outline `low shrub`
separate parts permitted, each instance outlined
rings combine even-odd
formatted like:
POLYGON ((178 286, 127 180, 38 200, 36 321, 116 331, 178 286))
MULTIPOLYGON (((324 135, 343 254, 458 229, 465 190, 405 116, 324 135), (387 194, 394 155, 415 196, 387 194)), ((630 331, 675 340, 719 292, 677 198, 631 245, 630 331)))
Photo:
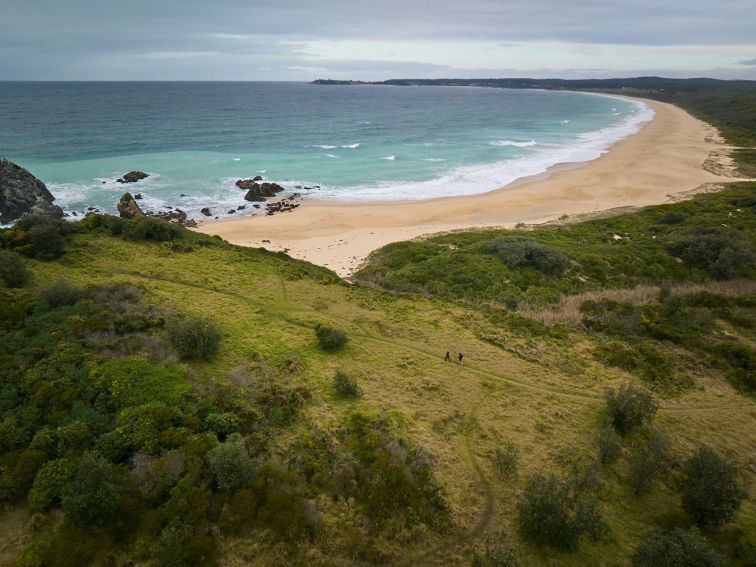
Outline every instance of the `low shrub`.
POLYGON ((213 321, 199 317, 191 317, 184 320, 177 320, 168 326, 168 337, 181 358, 189 360, 210 360, 217 354, 222 336, 221 331, 213 321))
POLYGON ((334 351, 343 347, 348 341, 348 336, 342 331, 322 324, 318 324, 313 328, 319 344, 322 349, 328 351, 334 351))
POLYGON ((213 448, 208 454, 208 461, 218 487, 221 491, 233 492, 246 486, 252 481, 254 474, 254 463, 249 454, 241 435, 235 433, 228 436, 227 440, 213 448))
POLYGON ((668 459, 668 442, 665 436, 658 432, 652 432, 648 439, 637 447, 629 458, 630 470, 630 483, 635 495, 639 496, 648 493, 651 489, 656 478, 665 470, 668 459))
POLYGON ((130 240, 140 241, 140 240, 160 242, 166 242, 181 238, 183 235, 183 229, 179 226, 170 222, 150 217, 143 217, 136 220, 128 222, 122 225, 121 230, 124 237, 130 240))
POLYGON ((49 306, 55 308, 74 305, 78 300, 82 298, 84 294, 83 290, 72 286, 67 282, 63 280, 58 280, 39 289, 38 294, 39 298, 49 306))
POLYGON ((7 288, 16 288, 21 287, 28 282, 32 274, 25 266, 23 261, 20 255, 14 252, 5 250, 0 250, 0 279, 7 288))
POLYGON ((560 251, 547 247, 532 239, 521 237, 499 237, 489 241, 485 248, 487 252, 495 255, 510 269, 529 267, 548 275, 557 276, 563 274, 569 265, 569 259, 560 251))
POLYGON ((500 533, 486 537, 483 543, 483 550, 475 552, 472 562, 472 567, 518 567, 519 561, 516 551, 509 545, 507 534, 503 531, 498 532, 500 533))
POLYGON ((44 260, 49 260, 58 258, 64 254, 65 248, 65 238, 72 230, 71 226, 65 221, 52 219, 47 217, 28 215, 20 218, 13 229, 21 233, 19 240, 19 251, 28 256, 44 260))
POLYGON ((668 211, 659 218, 657 222, 661 224, 666 224, 670 225, 683 223, 689 216, 688 214, 681 211, 668 211))
POLYGON ((690 515, 697 525, 703 528, 716 528, 731 520, 745 498, 745 494, 738 481, 736 466, 707 447, 702 447, 684 464, 684 486, 682 500, 685 511, 690 515))
POLYGON ((501 447, 496 447, 494 455, 494 461, 496 469, 502 477, 513 477, 516 473, 519 460, 519 452, 513 442, 507 442, 501 447))
POLYGON ((657 532, 652 534, 635 549, 632 556, 632 567, 717 567, 723 564, 721 557, 710 548, 704 538, 696 531, 687 532, 679 528, 675 528, 667 532, 657 532))
POLYGON ((342 397, 357 397, 360 395, 360 391, 357 381, 342 371, 337 371, 334 376, 333 381, 334 388, 338 395, 342 397))
POLYGON ((596 444, 598 451, 599 462, 603 465, 609 465, 615 462, 620 456, 622 449, 622 440, 617 434, 615 430, 611 427, 602 427, 596 436, 596 444))
POLYGON ((645 389, 630 383, 618 387, 616 391, 612 389, 607 390, 606 394, 607 410, 608 415, 614 427, 620 434, 624 434, 652 419, 658 409, 658 405, 651 393, 645 389))
POLYGON ((578 547, 581 536, 598 537, 606 528, 596 502, 589 494, 576 488, 575 484, 569 480, 560 480, 555 477, 537 474, 529 478, 518 508, 518 520, 521 532, 528 539, 536 543, 550 545, 561 549, 572 550, 578 547))

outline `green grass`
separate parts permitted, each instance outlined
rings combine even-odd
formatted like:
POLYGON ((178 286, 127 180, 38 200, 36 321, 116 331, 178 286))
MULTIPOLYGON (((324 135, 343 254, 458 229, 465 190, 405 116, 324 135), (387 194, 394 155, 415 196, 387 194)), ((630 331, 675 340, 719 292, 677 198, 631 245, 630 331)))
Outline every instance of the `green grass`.
MULTIPOLYGON (((84 528, 70 522, 58 507, 32 513, 19 492, 0 519, 0 557, 9 564, 19 557, 57 557, 59 564, 158 559, 169 550, 180 549, 189 562, 328 565, 358 561, 369 563, 466 564, 487 535, 505 529, 518 554, 532 564, 621 564, 648 533, 670 525, 687 525, 673 469, 642 499, 632 494, 626 457, 598 472, 600 484, 592 488, 609 531, 597 541, 583 541, 574 553, 530 544, 517 531, 517 503, 529 477, 537 473, 580 478, 597 453, 593 442, 603 420, 604 390, 634 378, 633 370, 607 364, 593 354, 608 340, 629 340, 618 333, 589 333, 572 322, 542 323, 524 315, 489 307, 518 289, 520 305, 553 306, 564 294, 629 286, 655 279, 642 264, 654 257, 670 282, 710 281, 708 272, 671 260, 665 247, 640 233, 667 239, 690 224, 716 224, 735 207, 728 199, 749 197, 751 188, 745 187, 674 206, 690 215, 681 226, 656 223, 667 209, 658 208, 619 218, 527 232, 528 236, 576 261, 564 276, 545 275, 528 266, 511 269, 485 251, 484 242, 500 232, 460 234, 396 246, 401 255, 378 256, 375 265, 415 282, 420 276, 401 262, 419 262, 444 288, 417 288, 427 298, 344 284, 327 270, 261 250, 240 248, 184 231, 175 242, 130 241, 99 227, 66 236, 66 253, 55 261, 26 260, 33 273, 32 283, 20 290, 2 290, 4 365, 12 360, 23 396, 7 407, 17 416, 29 403, 44 410, 35 416, 66 439, 62 449, 74 458, 93 447, 113 462, 112 480, 122 493, 123 516, 100 528, 84 528), (223 333, 213 360, 180 362, 166 337, 165 322, 179 316, 211 319, 223 333), (249 485, 231 494, 217 487, 205 454, 236 431, 242 435, 258 472, 249 485), (59 280, 89 290, 84 300, 54 308, 39 306, 34 291, 59 280), (350 341, 336 352, 322 350, 313 331, 318 324, 342 330, 350 341), (484 273, 478 295, 468 296, 472 282, 447 283, 457 272, 442 269, 445 259, 461 260, 474 281, 484 273), (335 391, 332 379, 338 370, 359 383, 360 398, 344 398, 335 391), (497 453, 501 447, 513 447, 519 456, 516 475, 501 475, 497 453), (446 350, 465 353, 464 365, 443 361, 446 350), (141 458, 138 477, 134 450, 149 455, 141 458), (177 458, 188 467, 175 477, 177 458), (502 274, 516 283, 497 283, 502 274), (88 423, 90 435, 77 424, 88 423)), ((712 546, 729 553, 756 532, 753 473, 746 466, 756 420, 753 398, 736 390, 720 367, 686 360, 679 344, 658 343, 665 353, 677 352, 692 383, 683 390, 657 392, 662 404, 654 423, 669 435, 674 456, 681 461, 701 445, 708 445, 738 462, 751 497, 723 531, 707 536, 712 546)), ((0 457, 0 466, 30 483, 28 471, 40 466, 23 440, 0 457)), ((751 209, 741 205, 742 216, 727 217, 732 229, 752 239, 751 209)), ((752 345, 752 332, 725 320, 726 330, 752 345)), ((751 308, 734 306, 731 315, 747 319, 751 308)), ((656 341, 642 334, 631 341, 656 341)))

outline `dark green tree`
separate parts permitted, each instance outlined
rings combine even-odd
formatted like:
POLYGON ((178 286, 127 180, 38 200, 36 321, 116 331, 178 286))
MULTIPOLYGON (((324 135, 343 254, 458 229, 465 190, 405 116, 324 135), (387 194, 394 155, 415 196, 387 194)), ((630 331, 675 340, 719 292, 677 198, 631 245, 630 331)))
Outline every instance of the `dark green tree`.
POLYGON ((686 511, 701 528, 716 528, 731 520, 745 498, 745 494, 738 481, 736 466, 725 459, 708 447, 702 447, 685 463, 684 468, 685 479, 682 500, 683 506, 686 511))
POLYGON ((677 527, 668 532, 657 532, 652 534, 637 547, 632 556, 633 567, 717 567, 722 564, 721 558, 709 547, 706 541, 697 531, 687 532, 677 527))

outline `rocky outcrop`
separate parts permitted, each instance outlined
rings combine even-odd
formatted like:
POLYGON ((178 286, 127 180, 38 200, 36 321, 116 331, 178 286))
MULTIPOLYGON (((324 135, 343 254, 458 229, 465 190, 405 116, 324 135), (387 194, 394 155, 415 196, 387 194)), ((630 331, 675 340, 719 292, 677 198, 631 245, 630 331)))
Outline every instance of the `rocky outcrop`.
POLYGON ((150 213, 149 217, 150 216, 164 220, 181 224, 185 223, 187 220, 187 213, 180 209, 177 208, 170 211, 154 213, 155 214, 150 213))
POLYGON ((138 205, 131 194, 127 192, 122 196, 117 205, 117 209, 121 218, 136 219, 146 216, 138 205))
POLYGON ((119 183, 132 183, 137 182, 150 176, 149 174, 139 171, 132 171, 119 178, 116 181, 119 183))
POLYGON ((204 216, 208 216, 208 217, 212 215, 211 209, 207 207, 205 207, 200 210, 200 211, 204 216))
POLYGON ((243 198, 248 201, 263 201, 268 198, 273 197, 278 193, 284 190, 283 187, 275 183, 270 183, 268 182, 259 184, 251 180, 240 180, 235 184, 240 188, 245 189, 248 191, 243 198))
POLYGON ((44 184, 25 169, 5 159, 0 158, 0 224, 8 223, 16 220, 27 213, 36 214, 58 218, 63 218, 63 212, 61 208, 53 204, 54 198, 44 184))

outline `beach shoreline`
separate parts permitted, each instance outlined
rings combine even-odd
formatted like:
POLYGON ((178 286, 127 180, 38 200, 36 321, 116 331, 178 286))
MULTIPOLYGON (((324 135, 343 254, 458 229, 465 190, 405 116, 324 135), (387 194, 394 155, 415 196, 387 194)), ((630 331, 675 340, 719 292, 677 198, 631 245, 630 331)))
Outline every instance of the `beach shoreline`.
POLYGON ((699 187, 734 180, 710 172, 703 166, 713 153, 726 148, 715 127, 695 118, 675 105, 644 99, 632 99, 641 101, 654 109, 654 117, 636 133, 615 143, 601 156, 591 161, 555 164, 544 173, 519 179, 503 187, 474 195, 439 197, 426 200, 365 202, 306 200, 292 213, 203 221, 196 230, 221 237, 234 244, 286 252, 294 257, 327 267, 343 277, 348 277, 362 265, 373 251, 390 243, 448 231, 481 228, 511 228, 519 224, 535 224, 602 214, 612 211, 665 203, 693 194, 699 187))

